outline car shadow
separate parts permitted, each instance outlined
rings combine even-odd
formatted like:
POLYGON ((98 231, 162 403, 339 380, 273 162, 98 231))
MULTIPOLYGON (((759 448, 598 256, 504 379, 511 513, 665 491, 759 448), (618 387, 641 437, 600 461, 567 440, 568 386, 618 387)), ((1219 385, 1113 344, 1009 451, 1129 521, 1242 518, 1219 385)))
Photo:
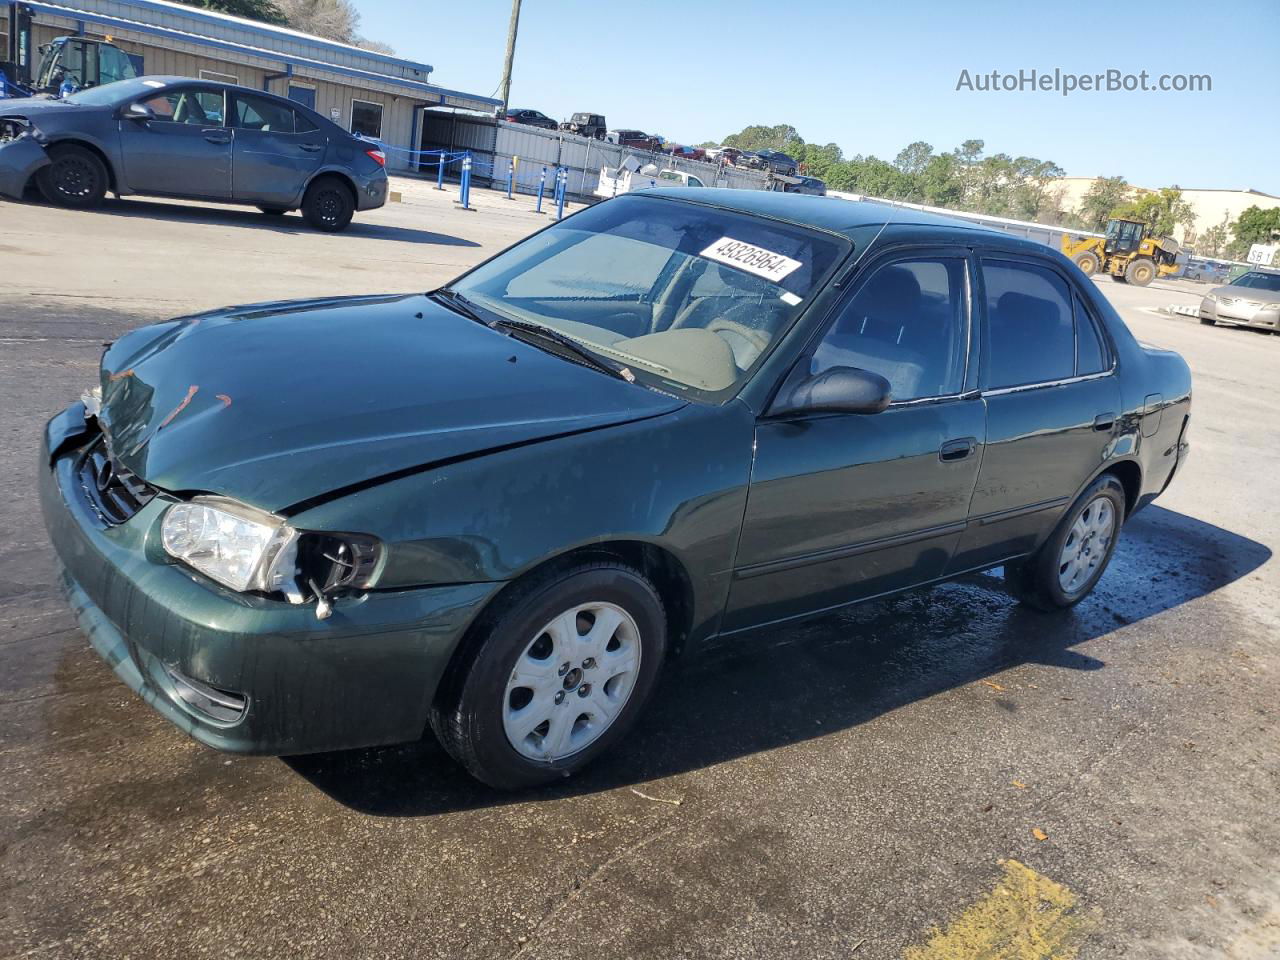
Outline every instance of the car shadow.
MULTIPOLYGON (((331 797, 354 810, 378 816, 425 816, 464 809, 558 798, 642 783, 850 728, 903 706, 1027 662, 1086 672, 1105 669, 1101 646, 1083 653, 1073 648, 1206 595, 1249 574, 1272 557, 1267 546, 1193 518, 1152 505, 1127 524, 1108 571, 1093 594, 1072 610, 1046 615, 1021 606, 1009 596, 997 571, 857 606, 797 625, 763 632, 751 639, 726 642, 673 663, 635 730, 617 748, 575 778, 539 791, 503 794, 473 780, 447 756, 429 732, 419 743, 289 758, 283 762, 331 797)), ((1013 700, 996 698, 999 708, 1016 711, 1013 700)))
MULTIPOLYGON (((313 234, 318 232, 306 224, 299 213, 293 212, 280 216, 270 216, 259 211, 233 207, 208 207, 129 198, 125 199, 108 199, 92 212, 96 214, 134 218, 162 219, 195 224, 253 229, 283 234, 313 234)), ((340 236, 445 246, 480 247, 479 243, 450 235, 412 228, 363 221, 359 212, 340 236)))

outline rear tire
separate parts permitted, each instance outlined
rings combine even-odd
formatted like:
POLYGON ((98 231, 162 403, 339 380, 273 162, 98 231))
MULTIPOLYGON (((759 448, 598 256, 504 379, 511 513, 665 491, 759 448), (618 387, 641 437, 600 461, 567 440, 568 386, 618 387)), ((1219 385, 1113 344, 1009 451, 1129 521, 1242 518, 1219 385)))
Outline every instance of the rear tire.
POLYGON ((657 590, 641 573, 618 562, 606 560, 583 564, 515 585, 477 623, 440 686, 429 719, 443 747, 476 778, 496 788, 514 790, 548 783, 575 773, 621 740, 634 724, 657 681, 667 647, 666 614, 657 590))
POLYGON ((1154 262, 1148 259, 1143 258, 1134 260, 1127 265, 1125 272, 1126 281, 1133 285, 1144 287, 1150 284, 1156 275, 1156 268, 1154 262))
POLYGON ((1074 260, 1075 263, 1085 276, 1090 277, 1096 273, 1099 267, 1099 262, 1098 258, 1095 254, 1086 252, 1078 255, 1074 260))
POLYGON ((1067 512, 1044 544, 1031 556, 1005 565, 1005 582, 1021 602, 1038 610, 1049 611, 1068 608, 1086 597, 1099 580, 1111 559, 1125 514, 1126 498, 1123 486, 1115 476, 1106 472, 1084 492, 1067 512))
POLYGON ((51 162, 36 173, 37 186, 47 201, 58 206, 77 209, 89 209, 97 206, 102 202, 108 187, 108 172, 102 160, 89 149, 73 144, 55 144, 47 149, 51 162))
POLYGON ((352 219, 355 207, 355 199, 349 187, 336 177, 329 176, 319 178, 310 185, 305 193, 301 209, 306 220, 315 229, 327 232, 337 232, 345 229, 352 219))

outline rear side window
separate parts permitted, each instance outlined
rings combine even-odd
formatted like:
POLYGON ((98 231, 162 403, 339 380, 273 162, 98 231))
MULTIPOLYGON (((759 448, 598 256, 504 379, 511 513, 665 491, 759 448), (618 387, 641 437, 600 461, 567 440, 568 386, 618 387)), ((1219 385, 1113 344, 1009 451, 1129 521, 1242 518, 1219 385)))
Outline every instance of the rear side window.
POLYGON ((265 98, 241 94, 236 94, 233 124, 236 128, 278 133, 294 133, 294 112, 290 107, 265 98))
POLYGON ((1081 376, 1103 372, 1109 365, 1109 356, 1095 322, 1078 296, 1074 296, 1074 302, 1077 333, 1076 373, 1081 376))
POLYGON ((854 367, 878 373, 890 381, 892 402, 953 395, 961 391, 965 369, 967 339, 965 317, 965 260, 958 258, 931 258, 896 262, 879 268, 841 310, 811 359, 810 373, 818 374, 834 367, 854 367))
POLYGON ((304 113, 300 111, 294 111, 295 123, 295 132, 300 134, 313 132, 319 129, 318 125, 309 117, 304 113))
POLYGON ((982 265, 986 295, 987 329, 987 384, 991 389, 1040 383, 1070 378, 1075 374, 1076 351, 1072 297, 1065 280, 1049 269, 1020 262, 992 260, 983 260, 982 265))

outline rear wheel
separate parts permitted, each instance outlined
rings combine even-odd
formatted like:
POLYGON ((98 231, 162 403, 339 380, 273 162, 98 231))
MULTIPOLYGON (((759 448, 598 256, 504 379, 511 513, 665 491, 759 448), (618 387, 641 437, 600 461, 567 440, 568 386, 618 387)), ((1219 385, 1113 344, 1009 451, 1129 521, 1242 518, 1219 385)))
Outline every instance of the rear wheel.
POLYGON ((444 748, 475 777, 501 790, 530 787, 573 774, 618 742, 631 728, 656 682, 666 649, 666 615, 655 587, 641 573, 617 562, 604 561, 577 566, 553 576, 518 585, 478 624, 470 645, 442 683, 430 721, 444 748))
POLYGON ((1126 503, 1124 488, 1117 478, 1105 473, 1087 489, 1065 515, 1045 543, 1031 557, 1005 565, 1005 580, 1020 601, 1037 609, 1048 611, 1070 607, 1085 597, 1097 583, 1111 558, 1125 513, 1126 503))
POLYGON ((1133 285, 1142 286, 1149 285, 1155 277, 1156 269, 1153 261, 1146 259, 1138 259, 1133 261, 1126 267, 1125 274, 1127 282, 1133 285))
POLYGON ((334 177, 323 177, 310 184, 304 196, 302 207, 303 215, 309 224, 316 229, 328 232, 342 231, 350 222, 354 213, 355 201, 350 188, 340 180, 334 177))
POLYGON ((1086 252, 1075 257, 1074 261, 1078 268, 1087 276, 1093 276, 1097 271, 1099 267, 1099 262, 1098 258, 1095 254, 1086 252))
POLYGON ((82 209, 95 207, 103 201, 108 185, 107 170, 101 159, 89 149, 72 144, 53 145, 47 150, 51 163, 37 172, 36 181, 41 193, 49 202, 59 206, 82 209))

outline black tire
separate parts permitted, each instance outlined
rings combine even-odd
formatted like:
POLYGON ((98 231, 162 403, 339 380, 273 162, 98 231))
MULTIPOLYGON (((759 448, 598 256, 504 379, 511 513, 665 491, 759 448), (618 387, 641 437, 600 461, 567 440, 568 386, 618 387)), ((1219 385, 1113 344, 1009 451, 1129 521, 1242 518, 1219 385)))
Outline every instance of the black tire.
POLYGON ((46 150, 52 162, 37 172, 36 181, 41 193, 49 203, 66 208, 87 209, 98 206, 103 200, 109 184, 108 172, 102 160, 91 150, 74 144, 55 144, 46 150))
POLYGON ((1216 325, 1216 320, 1212 318, 1200 317, 1200 324, 1212 326, 1216 325))
POLYGON ((355 199, 349 186, 337 177, 327 176, 316 179, 307 189, 301 207, 304 217, 313 228, 327 232, 337 232, 345 229, 351 220, 355 209, 355 199))
POLYGON ((269 206, 260 206, 258 208, 263 214, 271 216, 282 216, 288 213, 288 208, 269 206))
POLYGON ((1064 515, 1054 531, 1036 552, 1029 557, 1005 565, 1005 580, 1012 592, 1024 604, 1043 611, 1052 611, 1071 607, 1088 595, 1104 572, 1113 554, 1125 516, 1126 498, 1123 486, 1114 475, 1105 472, 1084 492, 1064 515), (1100 499, 1107 499, 1113 512, 1114 524, 1110 538, 1092 571, 1083 582, 1069 592, 1064 589, 1060 576, 1063 552, 1077 519, 1100 499))
POLYGON ((1086 252, 1078 255, 1073 259, 1077 266, 1085 275, 1090 277, 1094 275, 1099 268, 1099 259, 1094 253, 1086 252))
POLYGON ((667 648, 667 615, 657 590, 640 572, 610 559, 565 568, 524 583, 516 583, 477 623, 441 684, 431 713, 430 724, 445 749, 476 778, 496 788, 510 790, 532 787, 572 775, 622 739, 634 724, 657 681, 667 648), (503 718, 508 681, 517 662, 545 624, 577 605, 604 601, 624 609, 636 623, 641 656, 634 685, 619 712, 596 739, 577 752, 554 761, 531 759, 518 752, 507 735, 503 718))
POLYGON ((1144 258, 1132 260, 1127 266, 1125 272, 1126 281, 1133 285, 1143 287, 1149 285, 1156 277, 1156 267, 1152 260, 1144 258))

